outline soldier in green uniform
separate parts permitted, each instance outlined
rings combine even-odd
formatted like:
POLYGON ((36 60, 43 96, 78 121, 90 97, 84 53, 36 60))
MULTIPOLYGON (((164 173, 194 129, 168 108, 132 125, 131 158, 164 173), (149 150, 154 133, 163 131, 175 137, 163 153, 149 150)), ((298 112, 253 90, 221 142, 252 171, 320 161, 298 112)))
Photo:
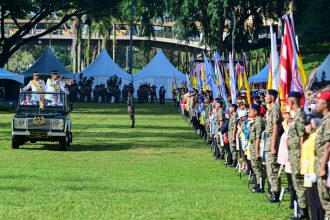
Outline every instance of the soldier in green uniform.
POLYGON ((230 112, 230 118, 228 128, 228 136, 230 143, 230 147, 232 156, 232 160, 233 162, 231 166, 234 167, 236 167, 238 158, 238 153, 236 143, 236 137, 238 120, 238 116, 237 111, 238 107, 236 104, 232 104, 229 110, 230 112))
POLYGON ((249 125, 249 136, 250 148, 249 146, 251 162, 253 171, 254 171, 256 179, 256 184, 254 188, 252 190, 253 193, 264 193, 264 181, 266 177, 266 169, 262 162, 260 155, 260 144, 262 137, 262 132, 263 132, 265 128, 265 124, 263 119, 261 115, 260 114, 260 105, 256 104, 252 104, 249 112, 249 116, 251 119, 251 121, 249 125))
POLYGON ((210 118, 212 110, 212 105, 210 104, 213 100, 213 97, 209 96, 207 100, 206 98, 205 109, 205 129, 207 136, 207 143, 210 144, 212 143, 210 133, 210 118))
POLYGON ((278 202, 279 200, 280 180, 278 176, 279 169, 280 165, 277 162, 277 154, 280 138, 280 133, 282 118, 279 106, 275 102, 279 93, 273 89, 269 89, 266 93, 265 100, 267 104, 266 123, 265 129, 266 133, 265 157, 266 161, 266 168, 268 180, 271 186, 271 193, 270 202, 278 202))
POLYGON ((218 134, 219 131, 220 133, 220 130, 224 122, 225 118, 223 103, 222 99, 221 101, 220 99, 218 102, 220 106, 217 112, 217 116, 216 127, 216 134, 215 134, 218 144, 220 152, 220 159, 224 160, 225 150, 224 145, 220 142, 220 138, 218 134))
POLYGON ((291 165, 291 174, 292 178, 293 186, 296 192, 298 205, 298 209, 297 216, 290 217, 292 219, 306 219, 308 216, 307 199, 306 192, 306 188, 304 188, 304 176, 300 174, 300 163, 301 147, 303 143, 306 132, 305 130, 306 114, 301 107, 300 103, 302 96, 299 92, 290 92, 288 95, 288 103, 291 109, 294 113, 294 117, 289 128, 288 133, 288 141, 289 157, 289 161, 291 165))
POLYGON ((327 168, 327 163, 329 160, 330 136, 330 91, 320 92, 317 96, 317 112, 322 113, 323 117, 320 125, 317 131, 318 133, 316 137, 315 146, 315 170, 318 175, 317 185, 322 206, 325 211, 325 219, 330 219, 330 189, 326 185, 326 180, 327 168))
POLYGON ((128 112, 130 116, 131 124, 131 128, 134 128, 135 124, 135 101, 131 90, 128 90, 127 104, 128 108, 128 112))

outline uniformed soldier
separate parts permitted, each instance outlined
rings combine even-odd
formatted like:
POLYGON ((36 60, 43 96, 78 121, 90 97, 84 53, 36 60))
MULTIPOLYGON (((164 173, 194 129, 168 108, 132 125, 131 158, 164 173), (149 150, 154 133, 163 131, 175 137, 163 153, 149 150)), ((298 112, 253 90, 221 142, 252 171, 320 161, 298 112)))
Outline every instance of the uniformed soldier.
POLYGON ((265 155, 267 176, 271 187, 271 193, 270 202, 279 202, 280 179, 278 175, 280 165, 277 162, 277 154, 280 138, 280 132, 282 119, 280 110, 279 106, 275 102, 278 95, 277 91, 273 89, 269 89, 266 93, 265 100, 268 106, 266 116, 266 124, 265 128, 266 136, 265 155))
MULTIPOLYGON (((33 73, 33 78, 34 79, 30 80, 29 84, 20 90, 22 92, 26 91, 30 89, 31 89, 32 92, 36 92, 41 93, 45 91, 45 82, 39 78, 39 74, 37 71, 33 73)), ((33 93, 31 101, 39 101, 39 95, 33 93)))
POLYGON ((325 211, 325 219, 330 219, 330 191, 326 184, 327 163, 329 160, 330 136, 330 91, 320 92, 317 96, 317 103, 316 108, 317 112, 322 113, 323 117, 319 127, 318 132, 315 143, 315 167, 316 173, 319 173, 317 181, 317 185, 322 206, 325 211))
POLYGON ((232 104, 229 110, 230 112, 230 117, 228 129, 228 136, 230 143, 230 147, 232 156, 232 160, 233 162, 231 166, 234 167, 236 167, 238 158, 238 155, 236 143, 236 137, 238 120, 237 117, 238 117, 237 112, 238 107, 236 104, 232 104))
POLYGON ((225 120, 225 116, 224 112, 223 101, 219 99, 217 99, 218 107, 217 115, 216 128, 216 140, 218 144, 220 152, 220 159, 222 160, 224 159, 225 151, 224 145, 225 144, 221 143, 219 133, 223 124, 225 120))
POLYGON ((291 174, 292 178, 293 186, 296 192, 298 205, 298 211, 296 216, 291 217, 291 219, 306 219, 308 216, 306 189, 304 187, 304 176, 300 174, 300 163, 301 147, 303 143, 306 132, 305 130, 306 114, 302 109, 300 103, 302 96, 299 92, 290 92, 288 95, 288 103, 291 109, 294 113, 294 116, 288 131, 288 143, 289 157, 289 161, 291 165, 291 174))
POLYGON ((128 91, 127 104, 128 108, 128 112, 130 116, 131 124, 131 128, 134 128, 135 124, 135 101, 131 91, 129 89, 128 91))
POLYGON ((210 118, 212 110, 212 105, 210 104, 213 100, 213 97, 211 96, 209 96, 208 99, 205 100, 209 102, 207 103, 205 103, 205 123, 206 139, 208 144, 211 144, 212 143, 211 139, 210 130, 210 118))
POLYGON ((249 148, 252 168, 256 178, 256 184, 254 188, 252 190, 253 193, 264 193, 264 181, 266 177, 266 169, 265 165, 263 165, 260 155, 260 145, 262 137, 262 134, 265 128, 265 124, 263 119, 261 115, 260 114, 260 105, 256 104, 252 104, 250 109, 249 112, 249 116, 251 119, 251 121, 249 125, 249 142, 250 146, 249 148))

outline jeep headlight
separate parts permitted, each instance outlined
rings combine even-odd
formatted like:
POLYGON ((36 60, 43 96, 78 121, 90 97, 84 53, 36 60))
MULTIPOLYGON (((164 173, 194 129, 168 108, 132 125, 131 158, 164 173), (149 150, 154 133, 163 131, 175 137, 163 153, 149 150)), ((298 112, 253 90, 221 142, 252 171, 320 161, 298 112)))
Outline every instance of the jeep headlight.
POLYGON ((64 120, 60 119, 53 119, 52 122, 52 130, 63 130, 64 126, 64 120))
POLYGON ((19 129, 26 129, 27 127, 26 119, 18 118, 14 118, 14 123, 13 121, 14 127, 14 128, 19 129))

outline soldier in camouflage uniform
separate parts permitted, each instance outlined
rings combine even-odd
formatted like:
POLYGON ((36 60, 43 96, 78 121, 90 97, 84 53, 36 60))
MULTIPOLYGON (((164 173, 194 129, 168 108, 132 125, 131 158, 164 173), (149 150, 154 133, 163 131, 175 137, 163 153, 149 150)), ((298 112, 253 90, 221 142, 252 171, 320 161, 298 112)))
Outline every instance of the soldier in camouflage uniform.
POLYGON ((228 129, 228 136, 230 143, 230 147, 232 156, 232 160, 233 162, 231 166, 234 167, 236 167, 238 158, 238 153, 236 145, 236 137, 238 120, 238 116, 237 111, 238 107, 236 104, 232 104, 230 108, 230 117, 228 129))
POLYGON ((278 176, 279 169, 280 165, 277 162, 277 154, 280 138, 280 133, 282 118, 279 106, 275 103, 278 93, 276 90, 270 89, 266 93, 265 100, 268 106, 266 117, 266 127, 265 125, 266 136, 265 155, 267 176, 271 186, 271 193, 270 202, 278 202, 279 200, 280 180, 278 176))
POLYGON ((205 123, 205 129, 207 136, 207 143, 210 144, 212 143, 210 133, 210 117, 212 110, 212 105, 210 104, 212 101, 212 97, 208 97, 208 103, 206 103, 204 109, 205 107, 205 114, 206 118, 205 123))
POLYGON ((220 100, 218 102, 220 106, 217 112, 216 130, 216 139, 219 147, 220 153, 220 159, 224 160, 225 150, 224 146, 225 145, 221 144, 219 134, 218 136, 218 132, 220 132, 220 130, 224 122, 225 118, 225 116, 223 106, 223 102, 224 101, 220 100))
POLYGON ((262 137, 262 132, 263 132, 265 128, 265 124, 263 119, 261 115, 260 114, 260 105, 256 104, 252 104, 249 113, 250 118, 252 118, 252 119, 249 125, 249 136, 250 148, 249 146, 251 162, 253 171, 254 171, 256 179, 256 184, 254 188, 252 190, 253 193, 263 193, 264 191, 264 181, 266 177, 266 169, 262 162, 260 155, 260 144, 262 137))
POLYGON ((325 92, 320 92, 317 96, 317 112, 321 113, 323 114, 323 118, 319 127, 317 131, 318 133, 316 137, 315 146, 315 170, 318 175, 317 185, 322 206, 325 211, 325 219, 330 219, 330 189, 326 185, 326 179, 325 181, 327 171, 327 163, 329 160, 330 134, 330 90, 325 92), (322 160, 322 156, 324 157, 322 160))
POLYGON ((306 133, 305 128, 306 117, 306 113, 302 109, 300 103, 302 96, 299 92, 290 92, 288 95, 288 103, 291 109, 295 114, 288 131, 288 141, 289 157, 289 161, 291 165, 291 174, 292 178, 293 186, 296 192, 298 205, 298 210, 297 215, 290 218, 292 219, 306 219, 308 216, 308 214, 306 188, 304 188, 304 176, 300 174, 300 164, 301 146, 304 140, 304 137, 306 133))
POLYGON ((129 89, 128 94, 127 101, 128 111, 128 112, 130 116, 131 124, 131 128, 134 128, 135 124, 135 101, 131 91, 129 89))

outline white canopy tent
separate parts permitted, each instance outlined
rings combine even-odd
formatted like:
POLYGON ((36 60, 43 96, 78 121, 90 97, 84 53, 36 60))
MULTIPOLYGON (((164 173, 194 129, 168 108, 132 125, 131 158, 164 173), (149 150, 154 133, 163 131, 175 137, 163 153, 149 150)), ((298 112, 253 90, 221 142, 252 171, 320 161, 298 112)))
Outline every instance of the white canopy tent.
MULTIPOLYGON (((98 84, 106 84, 110 77, 116 75, 120 78, 122 79, 122 85, 127 84, 132 81, 132 76, 119 67, 111 58, 107 52, 106 49, 103 49, 93 62, 87 67, 82 71, 83 76, 86 77, 93 77, 94 79, 94 86, 98 84)), ((79 78, 79 74, 76 75, 76 80, 80 79, 79 78)))
POLYGON ((166 91, 165 99, 172 99, 172 84, 175 76, 175 78, 178 86, 180 87, 181 83, 186 80, 186 76, 174 67, 173 65, 167 58, 161 49, 160 49, 150 62, 139 72, 134 75, 134 81, 135 95, 138 88, 141 83, 149 83, 153 85, 157 86, 157 97, 158 95, 158 91, 161 86, 165 86, 164 87, 166 91))
POLYGON ((24 84, 24 76, 11 72, 8 71, 4 69, 0 68, 0 80, 3 79, 7 79, 19 82, 19 83, 24 84))
POLYGON ((21 74, 25 77, 23 78, 32 77, 34 72, 38 71, 40 75, 46 76, 50 76, 50 75, 53 70, 57 70, 61 76, 62 75, 65 78, 69 79, 73 79, 74 78, 74 74, 66 69, 66 68, 57 58, 50 48, 47 48, 44 52, 36 61, 32 66, 22 73, 21 74))

